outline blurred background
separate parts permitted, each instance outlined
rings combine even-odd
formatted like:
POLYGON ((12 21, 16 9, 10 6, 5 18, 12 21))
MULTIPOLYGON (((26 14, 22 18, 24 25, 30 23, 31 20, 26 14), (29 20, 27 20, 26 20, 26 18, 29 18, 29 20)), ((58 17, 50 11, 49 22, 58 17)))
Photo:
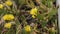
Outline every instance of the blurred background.
POLYGON ((60 18, 58 20, 58 17, 60 17, 59 13, 60 15, 60 1, 59 3, 60 0, 0 0, 0 34, 59 34, 59 30, 60 26, 59 28, 60 24, 60 20, 59 22, 60 18))

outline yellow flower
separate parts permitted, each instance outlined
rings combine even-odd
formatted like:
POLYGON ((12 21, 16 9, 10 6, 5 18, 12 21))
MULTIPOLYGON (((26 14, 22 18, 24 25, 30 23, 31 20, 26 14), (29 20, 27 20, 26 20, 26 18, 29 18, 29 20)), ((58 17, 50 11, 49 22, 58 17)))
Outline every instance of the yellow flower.
POLYGON ((6 20, 13 20, 14 18, 15 17, 11 14, 7 14, 3 16, 3 19, 6 20))
POLYGON ((32 15, 37 15, 37 8, 35 8, 31 10, 30 13, 32 15))
POLYGON ((5 5, 12 6, 13 2, 12 4, 12 1, 8 0, 4 3, 7 4, 5 5))
POLYGON ((31 31, 31 27, 28 25, 24 27, 26 32, 30 32, 31 31))
POLYGON ((36 18, 34 17, 36 16, 32 15, 33 18, 36 18))
POLYGON ((4 26, 6 28, 11 28, 12 24, 10 23, 5 23, 4 26))
POLYGON ((0 9, 2 9, 4 7, 3 4, 0 4, 0 9))
POLYGON ((31 10, 30 13, 31 14, 34 19, 36 15, 37 17, 37 10, 38 12, 37 8, 35 8, 31 10))

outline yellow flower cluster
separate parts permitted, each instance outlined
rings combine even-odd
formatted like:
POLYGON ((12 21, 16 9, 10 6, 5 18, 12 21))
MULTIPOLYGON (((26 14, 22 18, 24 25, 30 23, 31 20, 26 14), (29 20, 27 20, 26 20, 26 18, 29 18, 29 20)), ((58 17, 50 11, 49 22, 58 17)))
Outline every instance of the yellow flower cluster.
POLYGON ((11 14, 7 14, 3 16, 3 19, 6 20, 13 20, 14 18, 15 17, 11 14))
POLYGON ((5 23, 4 26, 6 28, 11 28, 12 24, 10 23, 5 23))
POLYGON ((6 5, 11 6, 13 4, 12 1, 8 0, 5 2, 6 5))
POLYGON ((37 10, 38 12, 37 8, 33 8, 30 12, 30 14, 31 14, 34 19, 36 15, 37 17, 37 10))
POLYGON ((28 25, 24 27, 26 32, 30 32, 31 31, 31 27, 28 25))
MULTIPOLYGON (((7 0, 6 2, 5 0, 5 4, 9 6, 12 6, 13 4, 14 3, 10 0, 7 0)), ((0 4, 0 9, 3 9, 4 5, 2 4, 0 4)))
POLYGON ((0 9, 3 9, 4 6, 2 5, 4 4, 0 4, 0 9))

